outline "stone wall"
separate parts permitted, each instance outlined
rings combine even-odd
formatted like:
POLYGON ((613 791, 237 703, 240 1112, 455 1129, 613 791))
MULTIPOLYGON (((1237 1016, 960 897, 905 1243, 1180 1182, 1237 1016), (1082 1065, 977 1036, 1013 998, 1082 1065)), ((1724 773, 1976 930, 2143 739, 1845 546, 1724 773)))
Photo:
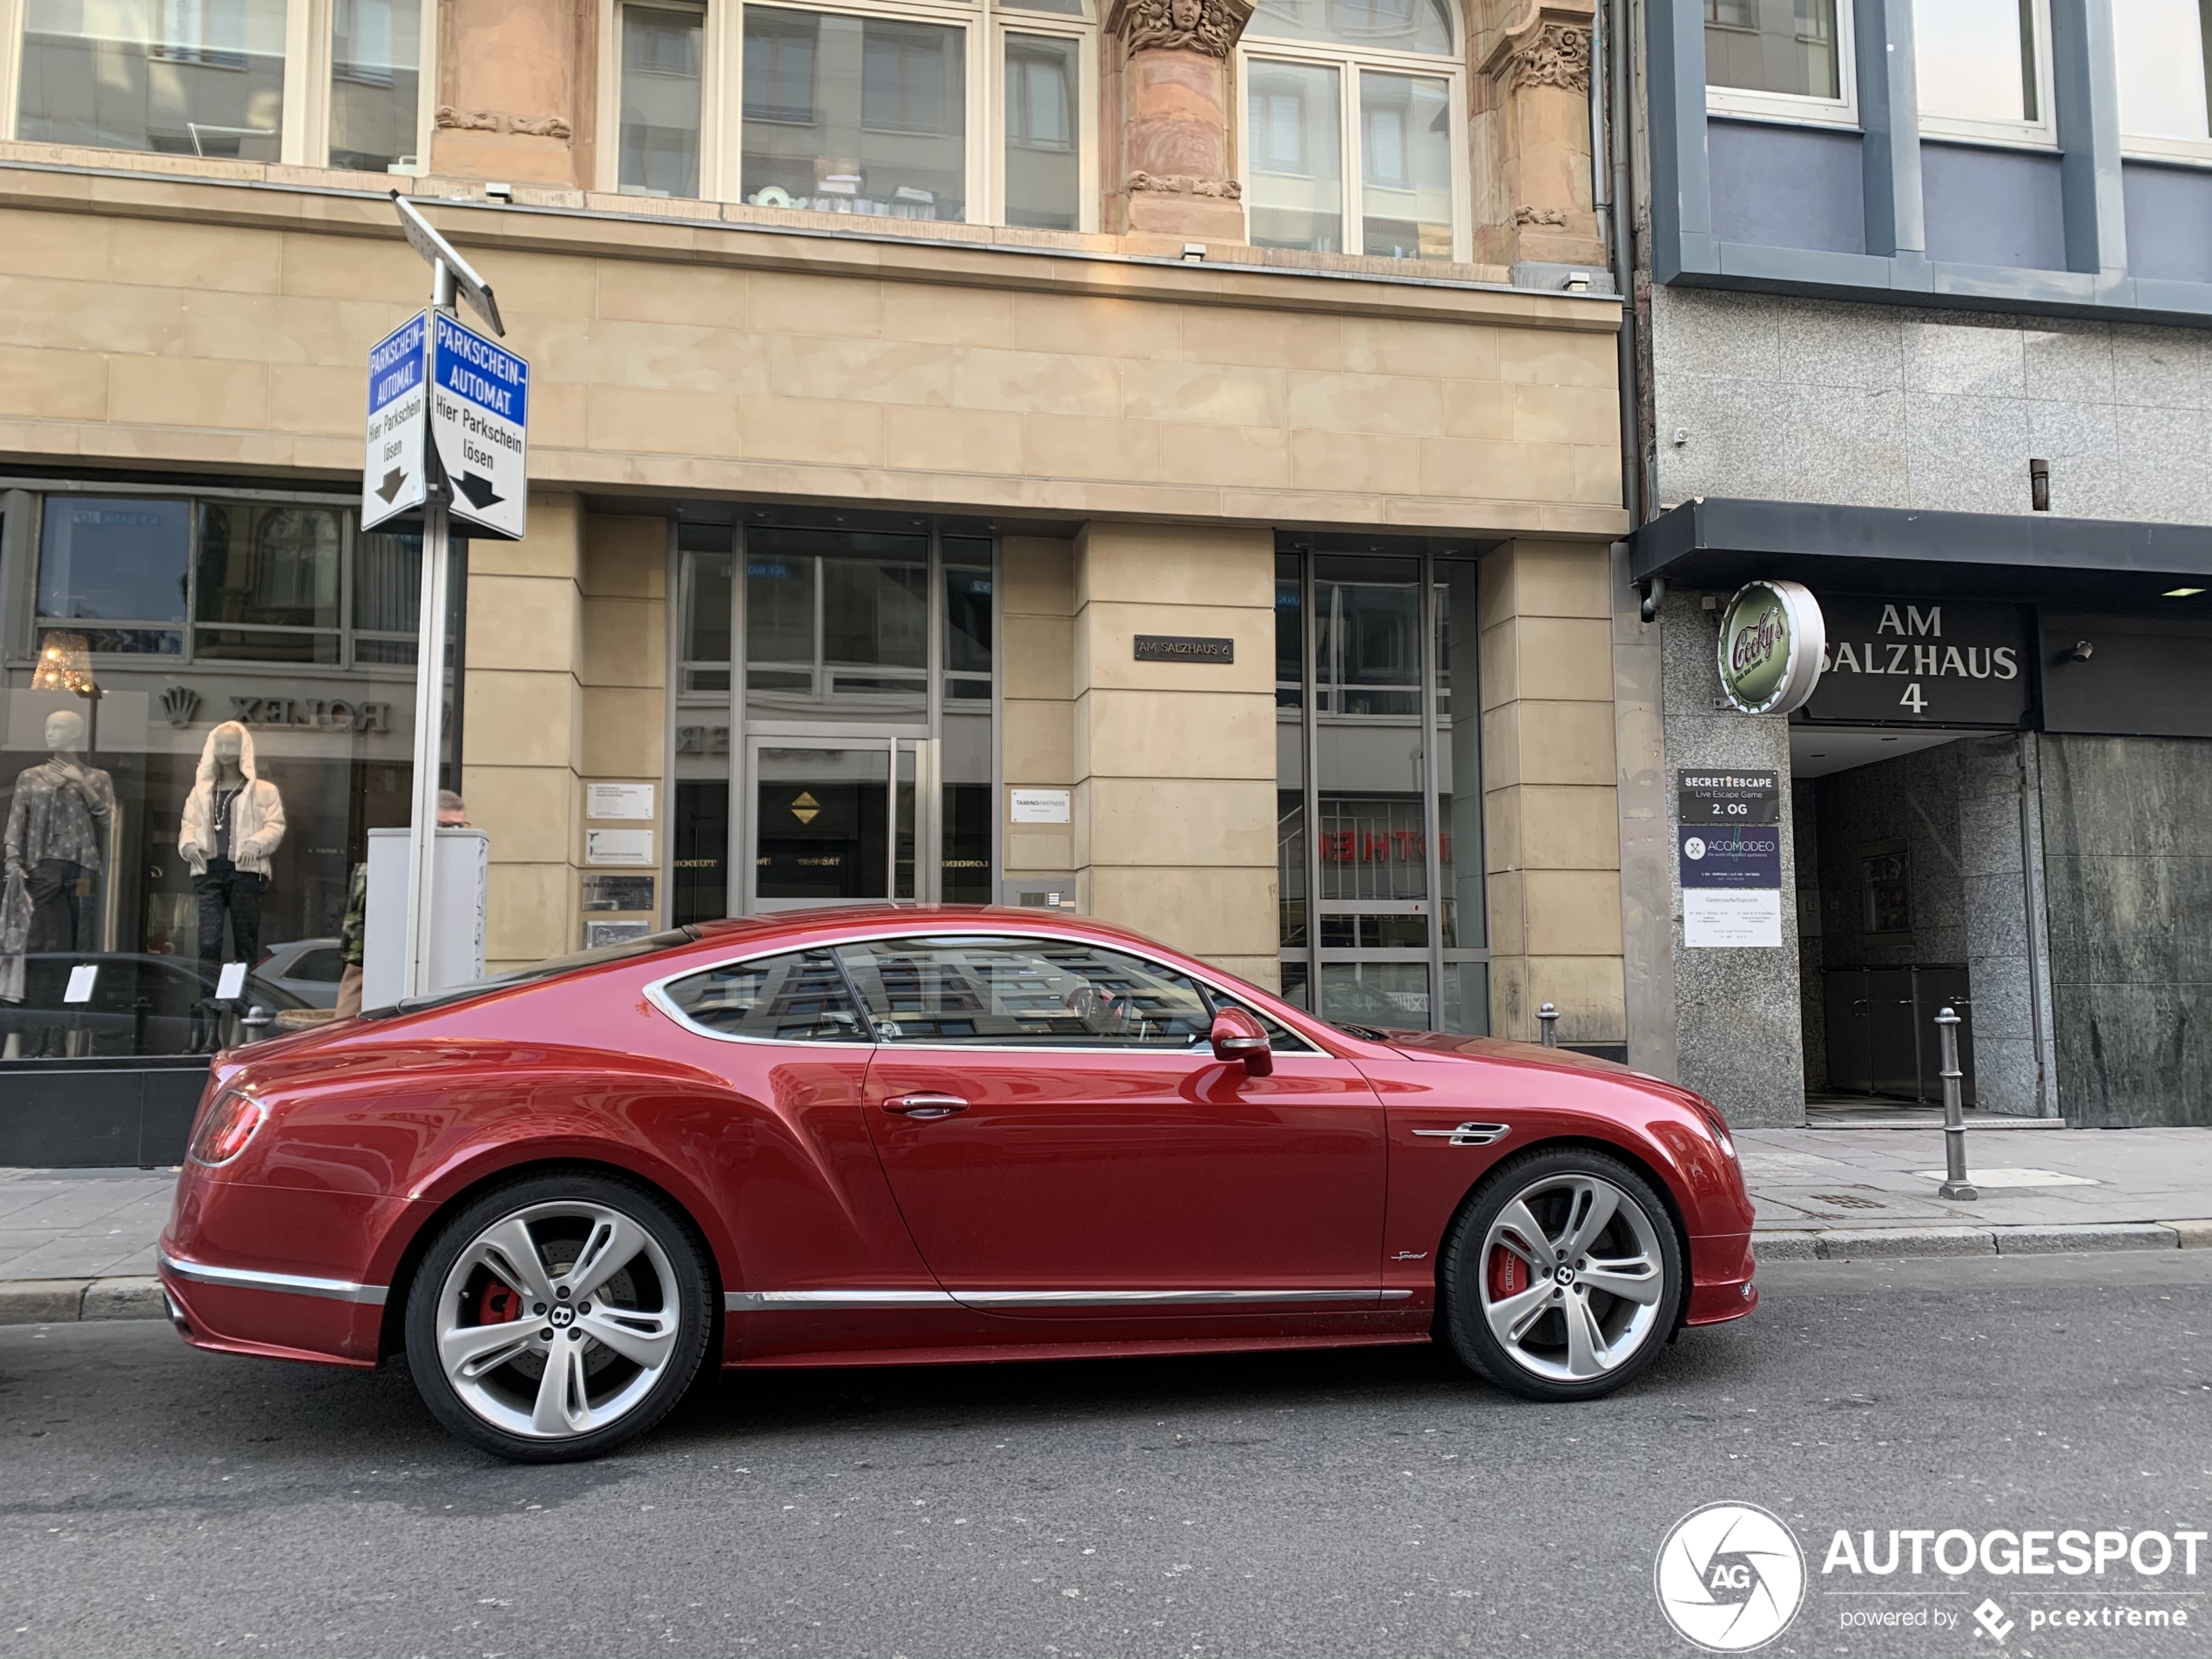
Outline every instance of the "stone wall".
POLYGON ((1668 505, 1701 496, 2019 514, 2031 511, 2027 459, 2050 461, 2051 511, 2058 516, 2204 523, 2212 521, 2212 338, 2200 330, 1900 307, 1662 287, 1652 293, 1658 501, 1668 505))
POLYGON ((1086 912, 1195 952, 1264 987, 1278 984, 1273 536, 1265 531, 1091 523, 1076 541, 1072 637, 1074 840, 1079 898, 1086 912), (1139 663, 1133 658, 1138 632, 1231 637, 1233 663, 1139 663))
MULTIPOLYGON (((1780 948, 1687 948, 1683 941, 1679 873, 1674 846, 1680 821, 1675 774, 1686 768, 1774 770, 1781 782, 1783 823, 1792 821, 1787 721, 1716 709, 1715 619, 1694 593, 1669 593, 1662 611, 1668 842, 1664 882, 1670 911, 1678 1082, 1711 1098, 1732 1123, 1743 1126, 1797 1126, 1804 1122, 1804 1071, 1797 938, 1794 906, 1784 903, 1780 948)), ((1782 837, 1783 890, 1788 894, 1799 885, 1793 836, 1782 837)))
MULTIPOLYGON (((464 205, 430 210, 496 281, 512 345, 532 362, 530 474, 541 489, 691 491, 970 510, 1608 536, 1620 533, 1613 302, 1603 299, 1025 253, 464 205)), ((0 457, 260 469, 328 478, 358 475, 363 368, 368 347, 424 301, 426 274, 381 200, 152 179, 100 179, 0 167, 0 457)))
POLYGON ((1610 561, 1604 547, 1521 540, 1486 555, 1480 569, 1482 758, 1491 950, 1491 1028, 1496 1035, 1533 1041, 1539 1036, 1536 1010, 1548 1000, 1560 1011, 1560 1042, 1610 1048, 1626 1042, 1613 678, 1610 561))

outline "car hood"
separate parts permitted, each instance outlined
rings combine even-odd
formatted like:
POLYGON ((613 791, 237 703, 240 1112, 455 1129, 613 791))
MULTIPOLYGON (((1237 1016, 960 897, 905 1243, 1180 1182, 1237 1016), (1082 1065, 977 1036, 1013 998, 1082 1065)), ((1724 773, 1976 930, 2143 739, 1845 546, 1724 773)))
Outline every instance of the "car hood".
POLYGON ((1498 1038, 1409 1029, 1390 1029, 1379 1033, 1386 1044, 1407 1058, 1420 1061, 1469 1062, 1564 1071, 1605 1074, 1640 1090, 1721 1117, 1718 1109, 1693 1090, 1624 1064, 1570 1050, 1498 1038))
POLYGON ((1388 1046, 1414 1059, 1448 1058, 1510 1061, 1518 1063, 1595 1071, 1624 1076, 1642 1076, 1622 1063, 1571 1050, 1501 1038, 1412 1029, 1388 1029, 1380 1034, 1388 1046))

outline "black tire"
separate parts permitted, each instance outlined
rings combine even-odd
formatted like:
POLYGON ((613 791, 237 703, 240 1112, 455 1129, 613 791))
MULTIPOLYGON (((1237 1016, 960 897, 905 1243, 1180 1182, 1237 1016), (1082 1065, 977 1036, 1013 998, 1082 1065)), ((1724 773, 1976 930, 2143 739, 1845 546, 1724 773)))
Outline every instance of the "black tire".
POLYGON ((443 1222, 410 1285, 405 1319, 406 1352, 416 1386, 434 1415, 456 1436, 499 1457, 519 1462, 557 1462, 599 1457, 649 1433, 682 1397, 699 1369, 715 1325, 713 1289, 702 1250, 682 1217, 661 1197, 628 1180, 581 1170, 522 1177, 484 1193, 443 1222), (605 1256, 631 1251, 572 1302, 570 1272, 604 1236, 605 1256), (450 1373, 441 1352, 442 1332, 463 1345, 479 1328, 489 1333, 475 1345, 487 1351, 450 1373), (514 1272, 521 1240, 535 1245, 541 1301, 507 1280, 529 1278, 529 1267, 514 1272))
POLYGON ((1446 1332, 1461 1362, 1501 1388, 1530 1399, 1563 1401, 1599 1399, 1624 1386, 1654 1361, 1676 1327, 1687 1285, 1683 1251, 1669 1211, 1650 1181, 1621 1159, 1596 1150, 1571 1147, 1534 1150, 1503 1163, 1487 1177, 1456 1219, 1441 1253, 1446 1332), (1556 1244, 1573 1241, 1574 1218, 1590 1217, 1600 1186, 1610 1187, 1617 1201, 1611 1217, 1595 1233, 1576 1261, 1606 1264, 1595 1271, 1557 1261, 1556 1244), (1516 1203, 1547 1236, 1541 1247, 1515 1248, 1527 1227, 1507 1214, 1516 1203), (1493 1326, 1494 1312, 1521 1335, 1509 1345, 1493 1326), (1540 1278, 1538 1268, 1548 1254, 1555 1264, 1540 1278), (1577 1210, 1583 1191, 1592 1194, 1591 1208, 1577 1210), (1561 1264, 1569 1270, 1565 1282, 1551 1277, 1561 1264))

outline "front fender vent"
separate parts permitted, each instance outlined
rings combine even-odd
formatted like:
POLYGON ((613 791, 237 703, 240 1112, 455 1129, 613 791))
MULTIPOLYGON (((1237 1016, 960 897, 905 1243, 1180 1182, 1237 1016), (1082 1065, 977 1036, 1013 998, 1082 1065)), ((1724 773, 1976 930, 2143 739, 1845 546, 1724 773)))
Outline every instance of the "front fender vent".
POLYGON ((1469 1122, 1461 1123, 1451 1129, 1418 1129, 1412 1131, 1414 1136, 1427 1138, 1446 1138, 1452 1146, 1486 1146, 1498 1142, 1511 1131, 1507 1124, 1469 1122))

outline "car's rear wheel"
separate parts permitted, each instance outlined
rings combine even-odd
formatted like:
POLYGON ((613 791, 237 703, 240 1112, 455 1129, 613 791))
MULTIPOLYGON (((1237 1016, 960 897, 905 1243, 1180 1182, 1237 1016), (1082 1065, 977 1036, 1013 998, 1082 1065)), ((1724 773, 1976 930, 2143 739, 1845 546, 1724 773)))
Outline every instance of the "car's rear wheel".
POLYGON ((619 1180, 579 1172, 529 1177, 490 1191, 453 1217, 434 1241, 413 1281, 407 1311, 406 1343, 410 1368, 429 1409, 456 1435, 502 1457, 523 1461, 558 1461, 598 1455, 644 1434, 675 1405, 698 1371, 711 1330, 711 1290, 701 1252, 680 1218, 654 1193, 619 1180))
POLYGON ((1674 1327, 1684 1286, 1683 1254, 1665 1204, 1647 1179, 1616 1157, 1582 1149, 1566 1148, 1518 1157, 1494 1171, 1456 1223, 1444 1251, 1444 1288, 1447 1332, 1461 1360, 1498 1386, 1529 1399, 1563 1400, 1598 1398, 1622 1387, 1653 1361, 1674 1327))

